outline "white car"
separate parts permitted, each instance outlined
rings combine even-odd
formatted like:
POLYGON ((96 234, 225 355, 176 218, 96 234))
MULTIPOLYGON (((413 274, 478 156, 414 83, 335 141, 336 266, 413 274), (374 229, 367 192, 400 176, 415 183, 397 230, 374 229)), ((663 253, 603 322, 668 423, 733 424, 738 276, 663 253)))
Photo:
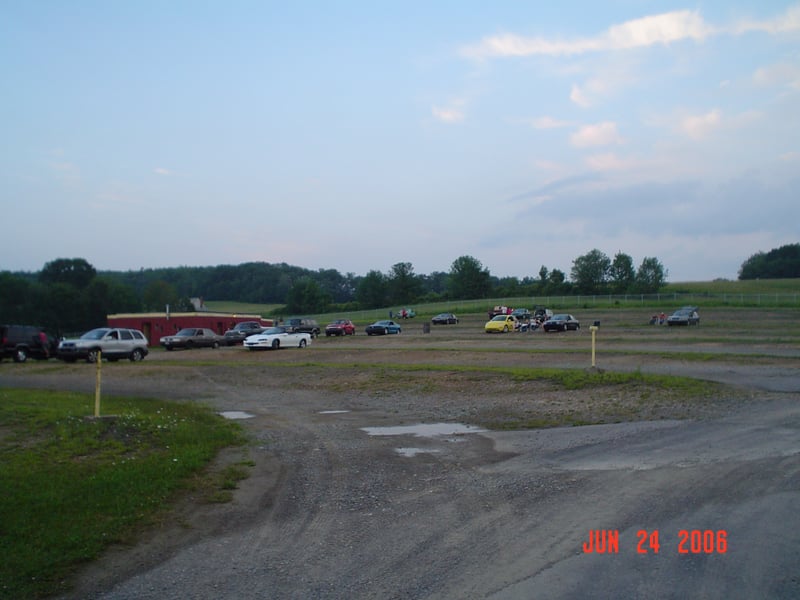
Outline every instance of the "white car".
POLYGON ((312 340, 312 334, 305 332, 298 332, 283 326, 269 327, 260 333, 249 336, 244 340, 243 345, 251 350, 278 349, 282 347, 294 347, 305 348, 312 340))

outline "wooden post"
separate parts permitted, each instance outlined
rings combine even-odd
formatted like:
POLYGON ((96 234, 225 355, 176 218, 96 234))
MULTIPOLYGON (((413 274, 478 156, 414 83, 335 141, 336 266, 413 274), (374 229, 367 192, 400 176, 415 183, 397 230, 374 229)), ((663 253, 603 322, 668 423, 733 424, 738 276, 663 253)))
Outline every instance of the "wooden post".
POLYGON ((95 406, 94 415, 97 419, 100 415, 101 387, 101 375, 102 355, 102 351, 98 351, 97 355, 96 366, 96 377, 95 400, 95 406))

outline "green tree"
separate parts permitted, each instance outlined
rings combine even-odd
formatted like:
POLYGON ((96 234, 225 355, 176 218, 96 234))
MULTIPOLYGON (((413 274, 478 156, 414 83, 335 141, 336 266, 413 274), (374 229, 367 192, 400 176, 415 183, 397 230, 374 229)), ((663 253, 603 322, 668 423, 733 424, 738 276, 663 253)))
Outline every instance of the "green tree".
POLYGON ((63 283, 71 285, 79 289, 85 289, 97 274, 95 268, 83 258, 78 258, 70 259, 60 258, 45 264, 42 270, 39 274, 39 281, 44 284, 48 284, 63 283))
POLYGON ((491 276, 488 269, 484 268, 480 261, 473 257, 467 255, 457 258, 451 265, 448 282, 448 294, 451 299, 474 299, 487 298, 491 293, 491 276))
POLYGON ((145 310, 152 311, 162 311, 166 310, 166 306, 170 305, 171 310, 178 310, 177 306, 179 298, 179 296, 175 286, 163 280, 159 279, 148 284, 144 291, 142 299, 145 310))
POLYGON ((577 293, 582 294, 590 294, 603 293, 607 284, 609 271, 611 267, 611 261, 604 253, 597 249, 594 249, 586 254, 574 259, 571 274, 571 278, 577 293))
POLYGON ((608 278, 613 292, 618 294, 623 293, 632 288, 636 278, 636 272, 633 265, 633 259, 629 255, 619 252, 615 255, 608 272, 608 278))
POLYGON ((326 293, 318 283, 309 277, 304 277, 294 284, 288 294, 286 306, 288 312, 302 314, 325 312, 331 303, 331 298, 330 294, 326 293))
POLYGON ((742 280, 762 278, 766 279, 775 278, 795 278, 800 277, 800 244, 789 244, 766 252, 759 252, 751 256, 741 265, 738 278, 742 280))
POLYGON ((635 288, 638 293, 653 293, 657 292, 662 288, 666 281, 667 271, 658 259, 654 257, 645 257, 637 271, 635 282, 635 288))
POLYGON ((394 264, 388 276, 388 287, 390 300, 390 304, 408 304, 414 302, 422 294, 422 281, 414 272, 412 264, 407 262, 403 262, 394 264))
POLYGON ((361 280, 358 285, 356 292, 356 299, 361 307, 365 309, 380 308, 388 305, 387 299, 388 285, 386 278, 381 272, 374 270, 370 270, 361 280))

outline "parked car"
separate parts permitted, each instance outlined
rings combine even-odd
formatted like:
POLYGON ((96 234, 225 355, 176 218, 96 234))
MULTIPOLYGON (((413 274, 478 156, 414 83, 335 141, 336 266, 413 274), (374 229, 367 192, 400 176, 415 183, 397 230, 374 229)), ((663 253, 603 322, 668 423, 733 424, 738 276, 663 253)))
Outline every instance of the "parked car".
POLYGON ((278 349, 282 347, 295 347, 304 348, 313 341, 311 334, 307 332, 300 332, 285 326, 268 327, 261 332, 250 336, 245 339, 243 345, 250 350, 255 350, 278 349))
POLYGON ((400 325, 391 320, 380 320, 366 327, 365 331, 367 335, 377 335, 396 334, 400 334, 402 330, 400 325))
POLYGON ((518 321, 523 321, 527 322, 531 320, 532 315, 529 309, 525 308, 516 308, 510 313, 516 317, 518 321))
POLYGON ((316 320, 307 318, 292 317, 287 319, 279 325, 293 331, 309 333, 312 337, 316 337, 320 334, 321 330, 316 320))
POLYGON ((160 344, 170 351, 177 348, 190 349, 204 347, 217 348, 226 343, 224 336, 220 336, 212 330, 207 328, 184 328, 173 335, 165 336, 160 339, 160 344))
POLYGON ((509 315, 513 310, 509 307, 501 305, 496 305, 489 310, 487 314, 490 320, 499 315, 509 315))
POLYGON ((237 323, 232 329, 225 332, 224 336, 226 344, 230 346, 242 343, 247 336, 259 333, 264 330, 264 327, 256 321, 246 321, 237 323))
POLYGON ((79 359, 84 359, 88 362, 95 363, 99 357, 114 361, 125 357, 134 362, 142 361, 149 351, 147 337, 140 331, 135 329, 103 327, 91 330, 76 339, 65 339, 60 342, 57 349, 57 357, 67 362, 74 362, 79 359))
POLYGON ((580 329, 580 322, 570 314, 556 314, 544 322, 542 326, 545 332, 556 331, 561 331, 576 330, 580 329))
POLYGON ((431 319, 432 324, 436 325, 443 324, 441 325, 453 324, 458 324, 458 319, 455 314, 451 313, 440 313, 431 319))
POLYGON ((505 333, 516 330, 517 324, 517 318, 510 314, 504 315, 502 314, 494 316, 491 320, 486 323, 484 328, 486 333, 492 333, 494 332, 505 333))
POLYGON ((686 306, 680 308, 667 318, 667 326, 695 325, 699 325, 700 319, 696 306, 686 306))
POLYGON ((0 361, 4 358, 12 358, 14 362, 23 363, 30 357, 38 359, 46 359, 56 354, 57 344, 54 338, 41 327, 24 325, 0 325, 0 361))
POLYGON ((325 332, 326 336, 336 335, 334 336, 355 335, 356 331, 356 327, 352 321, 348 319, 338 319, 326 325, 325 332))

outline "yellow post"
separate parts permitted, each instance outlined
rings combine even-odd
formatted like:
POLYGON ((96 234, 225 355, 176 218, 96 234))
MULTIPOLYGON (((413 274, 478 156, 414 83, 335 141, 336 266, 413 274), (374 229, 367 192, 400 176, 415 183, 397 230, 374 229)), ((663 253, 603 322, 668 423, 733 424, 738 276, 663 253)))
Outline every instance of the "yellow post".
POLYGON ((96 369, 96 378, 95 401, 95 406, 94 415, 96 418, 100 416, 101 385, 101 374, 102 354, 101 350, 97 352, 96 369))
POLYGON ((592 338, 591 347, 591 365, 593 369, 596 365, 595 355, 596 345, 596 333, 599 327, 592 325, 590 328, 592 338))

